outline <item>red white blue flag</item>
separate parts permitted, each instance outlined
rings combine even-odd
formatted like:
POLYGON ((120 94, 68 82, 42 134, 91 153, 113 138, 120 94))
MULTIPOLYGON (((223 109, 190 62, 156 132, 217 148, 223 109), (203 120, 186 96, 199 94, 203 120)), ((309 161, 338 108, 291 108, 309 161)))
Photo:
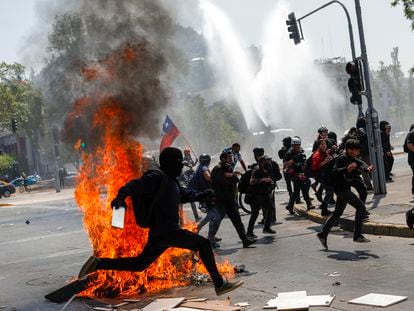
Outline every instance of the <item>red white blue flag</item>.
POLYGON ((180 134, 180 132, 168 115, 167 116, 163 124, 163 126, 162 130, 164 134, 161 141, 160 146, 160 151, 170 146, 171 146, 174 141, 180 134))

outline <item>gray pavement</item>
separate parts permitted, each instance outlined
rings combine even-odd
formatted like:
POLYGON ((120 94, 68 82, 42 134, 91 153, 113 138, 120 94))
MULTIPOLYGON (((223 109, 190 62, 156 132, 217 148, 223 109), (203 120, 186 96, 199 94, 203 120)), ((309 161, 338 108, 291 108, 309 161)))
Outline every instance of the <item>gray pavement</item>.
MULTIPOLYGON (((324 252, 314 233, 320 230, 320 225, 298 215, 289 216, 281 203, 287 202, 287 194, 283 190, 277 194, 278 224, 273 227, 278 231, 274 236, 262 234, 261 227, 257 226, 255 233, 259 236, 259 242, 249 249, 243 249, 235 231, 228 219, 224 220, 218 235, 224 239, 217 253, 219 259, 227 258, 234 264, 244 264, 248 272, 238 277, 246 282, 243 287, 229 295, 233 302, 248 301, 251 305, 250 310, 261 310, 266 301, 272 298, 279 292, 305 290, 310 294, 335 294, 336 298, 330 308, 337 310, 369 310, 373 308, 347 304, 348 300, 373 292, 409 296, 408 300, 386 310, 414 310, 414 293, 412 289, 412 281, 414 274, 412 263, 414 244, 411 239, 395 237, 368 235, 372 242, 367 244, 358 244, 353 242, 351 233, 344 231, 333 232, 328 239, 330 251, 324 252), (339 272, 339 277, 328 277, 326 273, 339 272), (337 281, 340 285, 332 286, 337 281)), ((65 281, 77 274, 82 264, 92 252, 85 232, 82 227, 82 215, 74 202, 71 190, 65 190, 59 194, 49 192, 42 196, 18 196, 7 202, 15 206, 0 206, 0 213, 0 305, 5 310, 59 310, 64 306, 46 301, 44 295, 64 285, 65 281)), ((175 289, 155 296, 194 296, 216 298, 211 285, 175 289)), ((65 310, 90 310, 90 306, 103 305, 99 301, 80 299, 76 299, 65 310)), ((243 222, 247 224, 249 215, 243 215, 243 222)), ((396 186, 400 174, 397 168, 396 173, 396 186)), ((312 310, 325 310, 328 308, 312 308, 312 310)), ((200 232, 205 236, 207 227, 200 232)), ((187 206, 186 211, 191 213, 187 206)))

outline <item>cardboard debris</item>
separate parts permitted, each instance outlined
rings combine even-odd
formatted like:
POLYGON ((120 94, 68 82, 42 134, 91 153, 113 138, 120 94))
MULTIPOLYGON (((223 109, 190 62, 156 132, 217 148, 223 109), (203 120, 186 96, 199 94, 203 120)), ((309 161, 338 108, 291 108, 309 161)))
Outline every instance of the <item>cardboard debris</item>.
POLYGON ((310 296, 307 296, 307 301, 310 307, 329 307, 334 299, 335 299, 335 295, 314 295, 310 296))
POLYGON ((125 302, 134 303, 136 303, 142 301, 139 299, 135 299, 127 298, 122 300, 125 302))
POLYGON ((118 308, 122 306, 127 305, 130 303, 125 301, 124 302, 114 305, 111 307, 118 308))
POLYGON ((196 309, 184 307, 179 307, 177 308, 165 310, 168 311, 200 311, 200 309, 196 309))
POLYGON ((185 302, 180 305, 180 307, 184 307, 189 308, 213 311, 237 311, 241 310, 240 307, 234 306, 230 306, 230 301, 228 300, 206 300, 208 301, 198 302, 185 302))
POLYGON ((308 310, 309 306, 307 302, 307 295, 306 291, 296 291, 294 292, 286 292, 278 293, 277 298, 269 300, 263 308, 266 309, 289 310, 308 310))
POLYGON ((251 305, 247 302, 238 302, 240 303, 236 303, 233 305, 240 307, 247 307, 251 305))
POLYGON ((174 308, 181 304, 185 299, 186 298, 167 298, 163 299, 157 299, 142 309, 144 311, 155 311, 166 310, 174 308))
POLYGON ((318 295, 308 296, 306 291, 296 291, 294 292, 290 292, 278 293, 277 297, 268 301, 266 305, 262 308, 267 309, 277 309, 278 311, 283 310, 307 310, 311 307, 329 307, 334 299, 336 295, 318 295))
POLYGON ((382 294, 370 293, 370 294, 354 299, 347 303, 354 304, 367 305, 372 306, 387 307, 394 304, 407 300, 408 297, 404 296, 399 296, 382 294))
POLYGON ((113 308, 101 307, 94 307, 93 310, 102 311, 113 311, 113 308))
POLYGON ((185 300, 187 302, 200 302, 207 301, 207 298, 190 298, 185 300))

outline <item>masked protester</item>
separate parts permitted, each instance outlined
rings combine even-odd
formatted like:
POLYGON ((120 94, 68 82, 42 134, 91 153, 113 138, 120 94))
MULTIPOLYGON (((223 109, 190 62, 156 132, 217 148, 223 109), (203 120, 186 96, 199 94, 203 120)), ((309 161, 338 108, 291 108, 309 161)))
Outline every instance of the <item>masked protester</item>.
MULTIPOLYGON (((282 146, 278 153, 279 158, 283 161, 286 154, 290 149, 291 148, 291 144, 292 138, 290 137, 284 137, 282 141, 282 146)), ((287 190, 289 195, 289 197, 293 195, 293 192, 291 175, 286 172, 286 170, 283 170, 283 175, 286 185, 287 190)), ((300 202, 300 198, 296 198, 296 203, 299 204, 300 202)))
POLYGON ((339 219, 345 209, 347 204, 349 204, 356 209, 353 242, 363 243, 371 242, 361 234, 363 220, 366 213, 366 206, 351 190, 353 176, 357 170, 361 170, 361 165, 365 164, 364 169, 371 171, 373 167, 369 167, 358 158, 360 149, 360 144, 358 140, 350 139, 346 141, 345 149, 345 153, 336 158, 334 166, 327 179, 328 183, 333 186, 337 198, 334 212, 330 215, 325 223, 321 232, 316 235, 326 250, 328 249, 327 241, 327 237, 332 227, 339 219))
POLYGON ((393 179, 391 177, 391 173, 394 162, 394 158, 392 152, 393 147, 391 145, 390 140, 391 126, 389 122, 385 121, 381 121, 380 124, 380 130, 381 140, 383 152, 383 157, 385 176, 387 182, 393 182, 393 179))
POLYGON ((272 167, 271 158, 264 155, 258 159, 258 167, 253 171, 250 182, 250 189, 252 213, 250 217, 247 233, 249 238, 257 238, 253 231, 259 212, 262 208, 264 216, 264 224, 263 233, 275 234, 277 231, 272 230, 271 227, 273 212, 273 191, 276 183, 275 176, 272 172, 272 167))
POLYGON ((79 274, 80 278, 90 273, 100 270, 144 271, 152 263, 169 247, 183 248, 198 252, 213 281, 217 295, 221 295, 241 286, 243 282, 228 282, 223 279, 217 268, 213 252, 209 241, 203 237, 187 230, 181 229, 179 225, 179 204, 186 202, 211 198, 213 192, 209 190, 199 193, 182 189, 179 185, 176 178, 180 175, 183 167, 183 156, 181 150, 174 148, 165 148, 160 155, 160 171, 151 171, 145 174, 139 179, 131 180, 119 190, 116 198, 112 201, 111 206, 115 209, 125 205, 125 199, 130 196, 135 208, 143 197, 155 197, 159 189, 163 192, 155 203, 150 216, 150 222, 148 240, 141 254, 136 257, 114 258, 98 258, 92 255, 83 266, 79 274))
POLYGON ((243 244, 243 247, 246 248, 257 241, 247 237, 246 232, 236 205, 236 201, 235 197, 236 193, 236 187, 239 180, 236 172, 233 171, 232 162, 233 164, 232 153, 228 151, 223 151, 220 156, 220 163, 216 166, 214 168, 211 173, 212 187, 215 193, 215 199, 219 216, 210 221, 211 226, 209 232, 209 239, 213 246, 214 247, 221 247, 213 240, 225 215, 230 219, 238 234, 243 244))
POLYGON ((293 209, 295 201, 300 195, 301 190, 305 201, 307 205, 307 210, 314 209, 309 196, 309 180, 306 176, 304 170, 305 166, 306 156, 301 146, 301 139, 295 136, 292 140, 292 146, 290 150, 286 153, 283 164, 284 168, 291 177, 293 181, 294 189, 292 196, 290 196, 289 202, 286 208, 292 216, 294 213, 293 209))

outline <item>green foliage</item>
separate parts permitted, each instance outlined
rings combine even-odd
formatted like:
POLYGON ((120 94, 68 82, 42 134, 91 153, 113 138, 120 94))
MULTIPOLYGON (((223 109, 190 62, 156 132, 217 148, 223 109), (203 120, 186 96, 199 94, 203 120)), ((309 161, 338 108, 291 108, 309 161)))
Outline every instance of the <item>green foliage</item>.
POLYGON ((33 83, 24 77, 25 73, 25 67, 19 63, 9 64, 2 62, 0 65, 0 127, 3 129, 7 129, 11 130, 11 120, 16 118, 18 126, 18 131, 22 129, 32 138, 37 128, 38 129, 42 129, 43 111, 43 100, 40 91, 34 88, 33 83))
POLYGON ((414 29, 414 0, 392 0, 391 3, 392 6, 396 6, 400 4, 402 4, 404 8, 404 14, 407 19, 411 21, 411 27, 413 31, 414 29))
POLYGON ((209 106, 201 96, 186 96, 183 100, 179 107, 170 114, 172 118, 184 135, 190 141, 197 154, 208 152, 206 153, 214 154, 229 146, 236 141, 240 141, 242 127, 237 120, 243 120, 243 118, 239 117, 237 109, 232 109, 224 103, 218 103, 209 106))
POLYGON ((7 170, 13 167, 14 163, 15 163, 15 159, 11 156, 6 154, 2 154, 1 156, 0 154, 0 172, 7 170))

